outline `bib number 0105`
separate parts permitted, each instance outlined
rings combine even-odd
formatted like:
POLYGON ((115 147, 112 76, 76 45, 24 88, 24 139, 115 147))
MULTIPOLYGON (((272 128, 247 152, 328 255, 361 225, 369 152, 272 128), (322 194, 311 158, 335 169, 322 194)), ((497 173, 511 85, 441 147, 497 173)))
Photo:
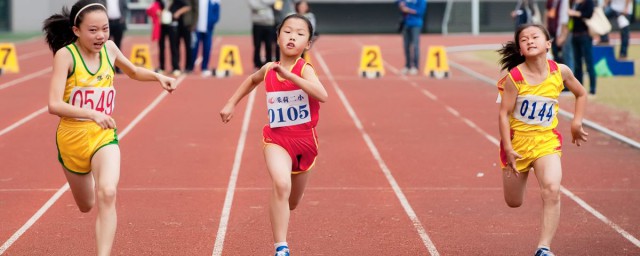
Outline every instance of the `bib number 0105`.
POLYGON ((295 122, 299 119, 305 119, 309 117, 308 105, 304 104, 306 105, 291 106, 286 109, 282 108, 272 109, 268 109, 268 113, 271 127, 274 127, 275 122, 277 127, 278 125, 276 124, 281 123, 295 122))

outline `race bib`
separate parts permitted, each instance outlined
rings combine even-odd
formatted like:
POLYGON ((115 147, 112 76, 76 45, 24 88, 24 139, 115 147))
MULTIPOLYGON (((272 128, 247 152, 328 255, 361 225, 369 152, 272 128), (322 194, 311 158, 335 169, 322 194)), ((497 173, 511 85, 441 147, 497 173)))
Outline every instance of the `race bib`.
POLYGON ((71 93, 69 103, 74 106, 80 107, 81 108, 90 109, 101 112, 110 116, 113 112, 115 100, 115 87, 74 87, 71 93))
POLYGON ((557 100, 545 97, 530 95, 523 96, 517 96, 516 105, 513 114, 515 118, 527 124, 546 127, 551 125, 555 117, 556 109, 558 102, 557 100))
POLYGON ((267 92, 267 103, 269 122, 270 127, 273 128, 297 125, 310 122, 311 120, 308 95, 301 89, 297 90, 289 91, 267 92))

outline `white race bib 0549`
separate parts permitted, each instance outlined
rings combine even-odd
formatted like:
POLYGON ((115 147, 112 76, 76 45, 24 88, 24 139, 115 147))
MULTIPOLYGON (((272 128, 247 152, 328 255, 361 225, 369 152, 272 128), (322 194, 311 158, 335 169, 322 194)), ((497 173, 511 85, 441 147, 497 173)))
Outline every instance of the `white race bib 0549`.
POLYGON ((113 112, 115 103, 115 92, 116 92, 114 87, 74 87, 71 93, 69 101, 70 104, 81 108, 90 109, 101 112, 110 116, 113 112))
POLYGON ((558 102, 557 100, 545 97, 532 95, 517 96, 516 105, 513 114, 515 118, 527 124, 546 127, 551 125, 555 117, 558 102))
POLYGON ((307 94, 301 89, 297 90, 289 91, 267 92, 267 103, 268 115, 271 128, 290 126, 306 123, 311 121, 311 116, 309 106, 309 99, 307 94))

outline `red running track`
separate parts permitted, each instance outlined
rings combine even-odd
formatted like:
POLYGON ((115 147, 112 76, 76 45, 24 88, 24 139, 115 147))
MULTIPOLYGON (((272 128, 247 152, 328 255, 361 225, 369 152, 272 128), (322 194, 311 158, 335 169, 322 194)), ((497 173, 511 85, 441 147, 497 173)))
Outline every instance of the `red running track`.
MULTIPOLYGON (((451 79, 435 80, 424 77, 403 77, 396 74, 403 62, 400 36, 323 36, 312 49, 315 68, 330 95, 329 101, 321 106, 321 120, 318 127, 320 154, 302 203, 292 214, 288 238, 293 255, 359 254, 364 255, 428 255, 430 241, 440 255, 531 255, 537 242, 541 205, 535 178, 529 184, 525 205, 518 209, 510 209, 503 203, 500 175, 497 165, 497 147, 478 130, 497 137, 495 88, 454 68, 451 79), (361 44, 380 44, 387 68, 387 76, 376 80, 366 80, 356 76, 361 44), (356 126, 346 104, 351 107, 363 129, 356 126), (429 241, 418 235, 420 229, 426 230, 429 241), (381 159, 376 159, 371 150, 377 150, 381 159), (397 182, 396 191, 390 180, 397 182)), ((265 122, 263 89, 259 88, 251 112, 231 207, 223 209, 248 99, 238 106, 235 119, 227 125, 222 124, 217 113, 244 77, 221 79, 202 79, 197 74, 185 77, 176 92, 166 97, 131 129, 121 141, 122 169, 118 201, 118 228, 113 255, 212 255, 223 211, 230 213, 222 249, 222 255, 270 255, 273 251, 268 212, 269 179, 262 156, 261 129, 265 122)), ((56 158, 54 135, 57 118, 44 113, 0 136, 0 151, 3 167, 0 177, 0 243, 5 243, 65 182, 56 158)), ((640 164, 640 152, 590 129, 590 142, 578 149, 565 137, 563 162, 565 187, 634 237, 640 236, 640 184, 637 169, 640 164)), ((6 255, 86 255, 95 253, 94 236, 95 211, 84 215, 78 211, 70 193, 66 192, 5 251, 6 255)), ((558 255, 638 255, 640 248, 564 195, 562 218, 553 246, 558 255)), ((49 75, 45 74, 0 90, 0 130, 46 105, 49 75)), ((115 117, 122 132, 162 92, 156 84, 136 82, 121 76, 117 79, 119 94, 115 117)), ((510 34, 478 37, 449 36, 423 36, 422 50, 435 43, 450 46, 474 43, 499 43, 510 39, 510 34)), ((240 46, 245 73, 251 70, 251 46, 249 37, 223 37, 214 47, 216 55, 221 44, 231 43, 240 46)), ((488 76, 497 77, 499 67, 476 66, 473 58, 451 54, 450 59, 488 76)), ((20 63, 23 75, 47 68, 52 58, 47 53, 35 58, 33 65, 20 63)), ((42 42, 18 44, 19 53, 43 48, 42 42)), ((0 76, 0 86, 22 76, 0 76)), ((561 119, 560 131, 569 137, 567 120, 561 119)), ((145 38, 129 38, 125 43, 144 42, 145 38)), ((570 102, 560 102, 567 109, 570 102)))

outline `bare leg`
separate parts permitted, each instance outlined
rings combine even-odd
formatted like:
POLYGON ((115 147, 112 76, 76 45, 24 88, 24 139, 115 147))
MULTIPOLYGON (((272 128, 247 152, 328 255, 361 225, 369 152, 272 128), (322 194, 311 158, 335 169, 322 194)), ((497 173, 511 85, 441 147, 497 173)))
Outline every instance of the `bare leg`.
POLYGON ((303 172, 298 174, 291 175, 292 185, 291 193, 289 199, 289 206, 290 210, 294 210, 297 206, 302 198, 306 187, 309 175, 309 174, 308 170, 307 172, 303 172))
POLYGON ((560 205, 560 190, 562 175, 560 156, 556 154, 551 154, 537 159, 534 163, 535 172, 540 188, 543 202, 542 227, 539 243, 539 246, 544 246, 549 247, 559 224, 561 203, 560 205))
POLYGON ((505 201, 509 207, 515 208, 521 206, 523 202, 527 180, 529 172, 525 172, 521 173, 517 176, 510 171, 503 171, 503 188, 505 201))
POLYGON ((106 256, 110 255, 115 235, 117 224, 116 201, 116 192, 120 174, 120 151, 118 145, 109 145, 102 148, 93 156, 92 163, 93 173, 97 184, 96 189, 98 208, 98 213, 96 223, 96 229, 97 251, 99 256, 106 256))
POLYGON ((290 214, 289 199, 291 192, 291 171, 292 161, 289 155, 285 149, 277 145, 270 144, 264 147, 264 154, 268 170, 272 180, 272 192, 270 198, 270 216, 272 227, 273 236, 276 243, 281 242, 286 242, 286 238, 290 214))
POLYGON ((93 176, 90 174, 79 174, 73 173, 67 170, 63 166, 63 171, 69 184, 72 194, 77 205, 80 211, 85 213, 90 211, 93 207, 95 205, 94 180, 93 176))

